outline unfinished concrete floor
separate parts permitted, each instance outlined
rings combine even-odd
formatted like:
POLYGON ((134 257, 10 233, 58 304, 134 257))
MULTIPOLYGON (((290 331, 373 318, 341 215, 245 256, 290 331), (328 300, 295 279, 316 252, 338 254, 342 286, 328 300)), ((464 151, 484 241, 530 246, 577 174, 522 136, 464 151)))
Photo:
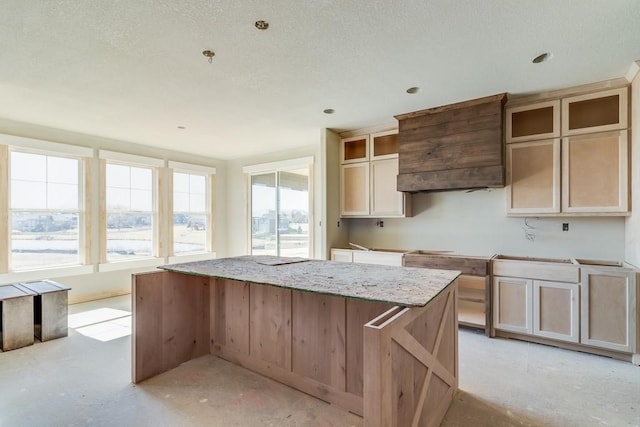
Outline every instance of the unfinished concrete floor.
MULTIPOLYGON (((137 385, 130 384, 130 296, 125 296, 70 306, 70 333, 68 337, 0 354, 0 426, 266 426, 362 426, 362 418, 212 356, 205 356, 137 385)), ((442 425, 447 426, 640 426, 640 368, 621 361, 512 340, 490 339, 479 333, 462 329, 459 334, 460 352, 460 389, 442 425)))

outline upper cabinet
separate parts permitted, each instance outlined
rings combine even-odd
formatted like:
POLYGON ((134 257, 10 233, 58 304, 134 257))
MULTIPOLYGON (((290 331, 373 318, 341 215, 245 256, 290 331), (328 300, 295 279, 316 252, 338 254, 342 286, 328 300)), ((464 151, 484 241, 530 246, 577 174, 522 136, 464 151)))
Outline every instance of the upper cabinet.
POLYGON ((566 98, 562 100, 562 132, 563 136, 573 135, 614 130, 626 129, 628 118, 628 88, 623 88, 615 89, 566 98))
POLYGON ((507 120, 506 123, 506 143, 515 142, 554 138, 560 137, 560 100, 539 103, 506 109, 507 120))
POLYGON ((627 116, 628 112, 628 86, 568 97, 549 101, 518 105, 506 108, 507 172, 507 213, 511 215, 627 215, 629 207, 629 181, 627 116))
POLYGON ((398 130, 389 130, 382 132, 374 133, 341 139, 341 217, 403 217, 410 216, 410 195, 397 191, 396 186, 398 171, 398 130))

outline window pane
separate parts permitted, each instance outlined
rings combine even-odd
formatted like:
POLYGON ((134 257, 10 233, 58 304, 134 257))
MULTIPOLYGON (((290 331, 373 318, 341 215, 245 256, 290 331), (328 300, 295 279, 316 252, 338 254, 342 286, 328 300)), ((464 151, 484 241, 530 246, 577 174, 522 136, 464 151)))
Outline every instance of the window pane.
POLYGON ((107 216, 107 257, 109 261, 125 260, 143 257, 149 257, 153 255, 153 239, 152 214, 126 213, 109 213, 107 216))
POLYGON ((173 206, 174 212, 189 212, 189 197, 188 193, 174 193, 173 206))
POLYGON ((276 210, 275 173, 269 174, 257 175, 251 176, 251 205, 252 227, 251 233, 252 237, 251 252, 254 255, 277 255, 276 238, 276 210))
POLYGON ((189 174, 174 172, 173 177, 173 191, 176 192, 189 193, 189 174))
POLYGON ((149 212, 153 211, 152 190, 143 190, 131 189, 131 210, 136 211, 145 211, 149 212))
POLYGON ((78 213, 15 212, 11 214, 11 269, 16 270, 21 270, 54 266, 79 264, 78 253, 79 246, 78 225, 78 213))
POLYGON ((46 203, 47 199, 46 186, 45 182, 32 182, 16 180, 12 180, 10 184, 11 188, 11 208, 16 209, 46 209, 46 203))
POLYGON ((130 188, 130 167, 121 165, 107 164, 106 167, 106 186, 111 187, 130 188))
POLYGON ((204 195, 206 191, 206 181, 205 176, 199 175, 190 175, 190 190, 191 194, 200 194, 204 195))
POLYGON ((139 189, 144 190, 152 190, 152 170, 147 168, 131 167, 131 188, 139 189))
POLYGON ((71 184, 78 184, 78 160, 72 159, 47 156, 47 182, 71 184))
POLYGON ((71 184, 49 184, 47 187, 47 209, 66 210, 78 210, 78 186, 71 184))
POLYGON ((127 189, 107 187, 106 192, 106 204, 107 210, 122 210, 126 211, 131 210, 130 202, 131 196, 131 191, 127 189))
POLYGON ((196 215, 174 214, 173 245, 173 251, 175 255, 183 254, 193 252, 204 252, 206 249, 206 215, 196 215))
POLYGON ((196 194, 192 194, 190 200, 190 211, 193 212, 206 212, 206 200, 204 194, 200 195, 196 194))
POLYGON ((279 172, 279 207, 278 216, 280 249, 279 256, 288 256, 309 257, 310 253, 309 248, 309 220, 308 209, 309 203, 308 180, 308 176, 304 174, 289 172, 279 172))
POLYGON ((46 156, 34 154, 15 152, 11 152, 11 156, 10 160, 11 166, 11 180, 18 180, 37 181, 44 182, 46 179, 46 156))

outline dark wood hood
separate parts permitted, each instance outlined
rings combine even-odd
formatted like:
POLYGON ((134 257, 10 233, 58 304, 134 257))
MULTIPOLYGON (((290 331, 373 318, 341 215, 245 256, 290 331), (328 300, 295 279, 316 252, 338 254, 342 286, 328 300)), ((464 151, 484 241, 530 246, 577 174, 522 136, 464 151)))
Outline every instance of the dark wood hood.
POLYGON ((399 123, 399 174, 397 180, 397 190, 406 192, 439 191, 493 187, 505 187, 504 141, 503 136, 504 104, 508 96, 504 93, 496 95, 395 116, 399 123))

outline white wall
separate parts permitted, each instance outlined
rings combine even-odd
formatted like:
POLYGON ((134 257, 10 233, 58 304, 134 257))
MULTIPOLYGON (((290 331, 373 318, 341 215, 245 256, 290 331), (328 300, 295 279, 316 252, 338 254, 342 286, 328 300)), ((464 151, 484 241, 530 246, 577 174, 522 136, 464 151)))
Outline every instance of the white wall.
MULTIPOLYGON (((225 250, 218 251, 218 257, 245 255, 249 253, 247 228, 248 220, 247 181, 242 169, 246 166, 314 156, 314 167, 312 184, 314 213, 318 214, 321 210, 322 184, 320 142, 317 143, 293 150, 287 150, 264 155, 249 157, 228 161, 226 169, 227 195, 225 203, 226 213, 226 222, 224 226, 227 244, 225 250)), ((316 215, 313 219, 314 225, 314 237, 320 236, 321 231, 319 223, 320 219, 316 215)))
POLYGON ((506 216, 505 188, 468 192, 462 191, 413 194, 414 217, 399 219, 384 219, 384 228, 375 227, 376 219, 348 219, 349 241, 369 247, 397 249, 449 250, 464 254, 490 256, 498 253, 512 255, 587 258, 614 260, 624 260, 625 221, 623 217, 577 218, 529 218, 528 223, 535 228, 530 231, 536 236, 533 241, 528 240, 523 229, 525 218, 511 218, 506 216), (569 232, 563 232, 561 225, 565 222, 569 223, 569 232))
MULTIPOLYGON (((632 129, 631 133, 631 147, 630 151, 631 161, 631 188, 640 188, 640 61, 638 61, 632 66, 630 71, 633 75, 627 77, 632 79, 631 92, 631 118, 630 125, 632 129)), ((627 218, 626 225, 626 261, 636 266, 640 267, 640 197, 634 197, 632 192, 631 203, 631 216, 627 218)))
MULTIPOLYGON (((224 249, 227 245, 226 237, 225 226, 227 210, 224 203, 226 195, 226 162, 210 158, 192 155, 178 151, 164 150, 132 143, 82 134, 4 119, 0 119, 0 133, 92 148, 123 152, 138 155, 216 167, 216 199, 215 226, 217 231, 215 240, 216 248, 224 249)), ((142 271, 144 269, 128 269, 110 272, 95 273, 69 277, 56 277, 55 280, 73 288, 69 295, 70 303, 129 293, 131 289, 131 273, 142 271)), ((98 219, 95 215, 92 219, 92 251, 95 260, 94 271, 97 271, 98 243, 98 219)), ((97 191, 97 186, 99 170, 95 166, 92 171, 93 175, 93 193, 97 191)), ((14 281, 15 275, 10 275, 5 280, 0 274, 0 283, 9 283, 14 281)), ((93 212, 99 212, 98 197, 93 197, 93 212)), ((176 147, 179 147, 179 141, 176 141, 176 147)), ((32 277, 28 280, 37 280, 32 277)))

